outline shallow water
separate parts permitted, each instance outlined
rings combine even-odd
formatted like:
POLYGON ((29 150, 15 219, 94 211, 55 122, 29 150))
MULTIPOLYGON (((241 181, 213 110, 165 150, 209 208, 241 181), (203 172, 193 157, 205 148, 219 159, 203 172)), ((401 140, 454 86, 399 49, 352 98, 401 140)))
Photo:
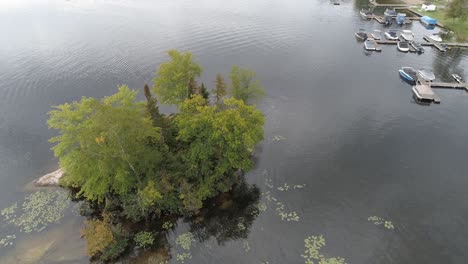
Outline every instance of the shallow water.
MULTIPOLYGON (((384 46, 382 53, 366 53, 352 34, 359 29, 383 29, 378 23, 361 20, 358 11, 365 1, 340 1, 341 6, 334 6, 332 1, 319 0, 307 1, 250 0, 228 1, 210 0, 188 1, 175 0, 143 1, 117 0, 89 0, 53 1, 27 1, 0 2, 0 29, 5 37, 0 47, 0 209, 27 196, 26 183, 57 168, 48 140, 53 134, 46 126, 47 114, 51 106, 88 96, 100 97, 112 94, 120 83, 139 89, 153 78, 158 65, 166 59, 165 51, 172 48, 192 51, 204 68, 203 81, 212 87, 216 73, 226 74, 234 63, 255 70, 267 91, 267 97, 259 106, 266 114, 265 140, 259 148, 256 169, 248 174, 248 183, 257 185, 263 194, 259 201, 268 208, 253 219, 245 232, 236 233, 232 226, 223 226, 226 216, 221 214, 212 216, 208 226, 193 226, 181 220, 168 239, 173 251, 171 262, 177 263, 175 255, 182 250, 174 243, 177 236, 189 231, 202 232, 191 248, 192 259, 185 263, 303 263, 304 239, 310 235, 323 235, 328 243, 321 251, 327 256, 341 256, 351 263, 466 263, 468 230, 465 224, 468 219, 466 163, 468 124, 468 93, 461 90, 436 90, 442 101, 440 105, 420 106, 412 100, 411 87, 399 78, 397 71, 400 66, 431 67, 439 79, 450 82, 450 73, 459 72, 467 79, 468 53, 456 49, 443 54, 429 48, 421 55, 399 53, 394 46, 384 46), (266 191, 284 206, 283 211, 297 213, 299 221, 280 220, 276 202, 267 200, 266 191), (368 221, 368 217, 374 215, 391 220, 396 229, 387 230, 368 221), (277 190, 285 183, 306 187, 287 191, 277 190)), ((61 224, 43 232, 53 240, 63 232, 74 246, 53 248, 48 256, 56 252, 71 252, 75 261, 88 262, 86 258, 77 258, 75 252, 85 252, 79 238, 80 218, 75 215, 65 217, 61 224)), ((0 249, 0 261, 22 253, 29 238, 43 246, 46 242, 19 234, 16 247, 0 249)), ((409 26, 419 40, 427 31, 418 23, 409 26)), ((249 210, 233 210, 232 219, 244 219, 249 210)), ((42 264, 61 259, 57 254, 55 260, 45 257, 42 264)))

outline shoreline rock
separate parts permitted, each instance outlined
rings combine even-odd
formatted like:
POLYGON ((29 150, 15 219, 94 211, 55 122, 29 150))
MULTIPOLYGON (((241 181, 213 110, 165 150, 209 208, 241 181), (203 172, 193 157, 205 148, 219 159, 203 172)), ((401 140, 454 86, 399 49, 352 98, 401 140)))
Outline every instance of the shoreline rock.
POLYGON ((64 172, 60 167, 60 169, 45 175, 34 181, 34 185, 40 187, 60 186, 59 185, 59 180, 64 176, 64 172))

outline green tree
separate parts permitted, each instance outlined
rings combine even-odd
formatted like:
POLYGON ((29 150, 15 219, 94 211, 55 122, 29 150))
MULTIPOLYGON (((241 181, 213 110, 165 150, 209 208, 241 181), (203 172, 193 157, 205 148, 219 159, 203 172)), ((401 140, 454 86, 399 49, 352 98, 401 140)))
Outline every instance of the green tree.
POLYGON ((208 91, 205 87, 204 83, 203 82, 199 88, 199 93, 205 100, 209 100, 210 93, 208 91))
POLYGON ((224 100, 224 106, 222 110, 215 106, 207 105, 201 96, 197 95, 191 99, 184 102, 180 108, 180 112, 176 117, 175 122, 179 130, 177 139, 183 143, 182 160, 186 167, 185 173, 188 183, 182 186, 181 190, 187 189, 187 192, 183 192, 184 205, 190 204, 193 209, 202 205, 196 200, 202 200, 215 195, 219 192, 223 192, 229 190, 234 182, 233 175, 236 170, 249 170, 253 164, 250 158, 254 145, 263 139, 263 131, 264 117, 260 111, 251 106, 245 105, 243 101, 232 98, 224 100))
POLYGON ((224 79, 222 75, 218 73, 216 76, 215 84, 215 88, 212 91, 215 96, 216 103, 218 104, 223 97, 226 96, 227 92, 227 87, 224 79))
POLYGON ((465 21, 468 17, 468 4, 467 0, 451 0, 448 4, 445 13, 446 17, 454 19, 460 19, 461 21, 465 21))
POLYGON ((254 102, 264 97, 265 92, 260 83, 256 78, 256 73, 250 70, 242 68, 234 64, 229 75, 231 80, 231 84, 230 91, 231 95, 236 99, 244 101, 245 103, 249 103, 254 102))
POLYGON ((162 103, 173 104, 179 105, 190 96, 189 85, 192 79, 200 76, 202 72, 202 69, 200 65, 194 61, 194 57, 190 52, 181 53, 176 50, 171 50, 168 52, 170 59, 170 61, 162 63, 158 69, 157 76, 154 80, 154 89, 157 95, 159 96, 162 103))
POLYGON ((54 154, 59 158, 60 166, 65 170, 67 175, 63 180, 65 185, 79 189, 81 195, 90 200, 102 201, 111 194, 126 195, 139 187, 144 187, 146 177, 152 176, 162 161, 165 146, 161 142, 160 129, 153 126, 143 102, 135 102, 137 92, 131 90, 126 86, 121 86, 116 94, 100 100, 82 97, 81 101, 60 105, 50 112, 49 127, 59 130, 60 135, 53 138, 49 141, 57 144, 53 147, 54 154))
POLYGON ((189 82, 188 89, 188 95, 187 99, 194 95, 198 93, 198 89, 199 89, 197 81, 196 82, 195 78, 191 78, 189 82))

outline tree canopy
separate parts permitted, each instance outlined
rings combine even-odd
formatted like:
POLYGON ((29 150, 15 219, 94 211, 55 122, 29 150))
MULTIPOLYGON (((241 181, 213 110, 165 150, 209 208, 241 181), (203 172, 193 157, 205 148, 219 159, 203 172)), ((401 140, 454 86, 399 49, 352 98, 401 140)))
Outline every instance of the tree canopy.
POLYGON ((242 101, 231 98, 224 100, 225 107, 221 110, 216 106, 207 105, 202 97, 198 95, 182 104, 175 121, 179 131, 177 139, 186 144, 181 158, 187 166, 185 174, 191 180, 195 179, 198 185, 198 191, 192 194, 203 200, 219 192, 225 192, 232 186, 232 180, 227 176, 238 170, 249 170, 252 165, 250 155, 254 145, 263 139, 263 130, 264 118, 261 112, 253 107, 245 105, 242 101))
POLYGON ((256 73, 248 69, 242 68, 234 64, 229 75, 231 81, 230 94, 236 99, 242 100, 246 103, 251 103, 263 98, 265 94, 264 90, 260 83, 260 81, 256 79, 256 73))
POLYGON ((162 162, 164 146, 159 143, 161 137, 159 128, 153 126, 150 118, 145 109, 145 103, 134 101, 138 92, 130 90, 127 86, 121 86, 117 93, 102 100, 83 97, 79 102, 67 103, 58 106, 50 112, 49 127, 59 130, 60 135, 50 139, 56 144, 53 148, 54 153, 59 159, 61 167, 67 172, 65 183, 70 186, 79 188, 81 194, 88 199, 95 200, 102 200, 106 195, 114 193, 124 195, 130 192, 145 181, 145 177, 152 174, 157 166, 162 162))
POLYGON ((218 73, 216 76, 215 84, 215 88, 212 91, 215 97, 216 103, 219 103, 223 97, 227 95, 227 86, 224 79, 222 75, 218 73))
POLYGON ((200 65, 194 61, 194 57, 191 53, 187 52, 182 53, 176 50, 170 50, 168 53, 170 60, 161 64, 157 72, 157 76, 154 80, 154 90, 159 97, 162 103, 179 105, 193 93, 189 88, 190 83, 194 81, 196 77, 198 77, 202 74, 202 69, 200 65))
POLYGON ((467 0, 453 0, 448 3, 445 13, 446 16, 453 19, 457 19, 457 18, 465 22, 468 17, 468 4, 467 0))

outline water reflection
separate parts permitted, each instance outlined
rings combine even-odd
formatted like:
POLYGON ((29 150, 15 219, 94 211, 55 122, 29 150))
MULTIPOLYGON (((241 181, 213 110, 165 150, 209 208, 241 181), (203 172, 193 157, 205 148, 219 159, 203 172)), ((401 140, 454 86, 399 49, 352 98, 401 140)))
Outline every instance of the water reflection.
POLYGON ((199 215, 184 219, 190 223, 190 232, 194 234, 195 238, 201 242, 205 241, 212 237, 216 238, 218 244, 222 244, 228 241, 238 239, 247 238, 249 233, 250 228, 259 213, 258 204, 260 193, 259 188, 254 185, 249 185, 244 181, 229 192, 224 194, 209 202, 207 206, 203 208, 199 215))
MULTIPOLYGON (((197 241, 201 243, 215 237, 218 244, 222 245, 226 242, 239 239, 244 239, 248 237, 252 225, 259 214, 258 204, 260 196, 260 191, 257 186, 248 184, 247 184, 244 179, 229 192, 221 194, 217 197, 206 202, 206 206, 196 215, 184 218, 183 222, 189 224, 189 234, 197 241)), ((145 251, 134 251, 128 259, 129 263, 164 263, 174 257, 171 253, 171 246, 168 240, 169 232, 160 229, 160 224, 151 231, 158 235, 155 242, 156 248, 145 251)), ((175 224, 171 229, 175 229, 175 224)))

